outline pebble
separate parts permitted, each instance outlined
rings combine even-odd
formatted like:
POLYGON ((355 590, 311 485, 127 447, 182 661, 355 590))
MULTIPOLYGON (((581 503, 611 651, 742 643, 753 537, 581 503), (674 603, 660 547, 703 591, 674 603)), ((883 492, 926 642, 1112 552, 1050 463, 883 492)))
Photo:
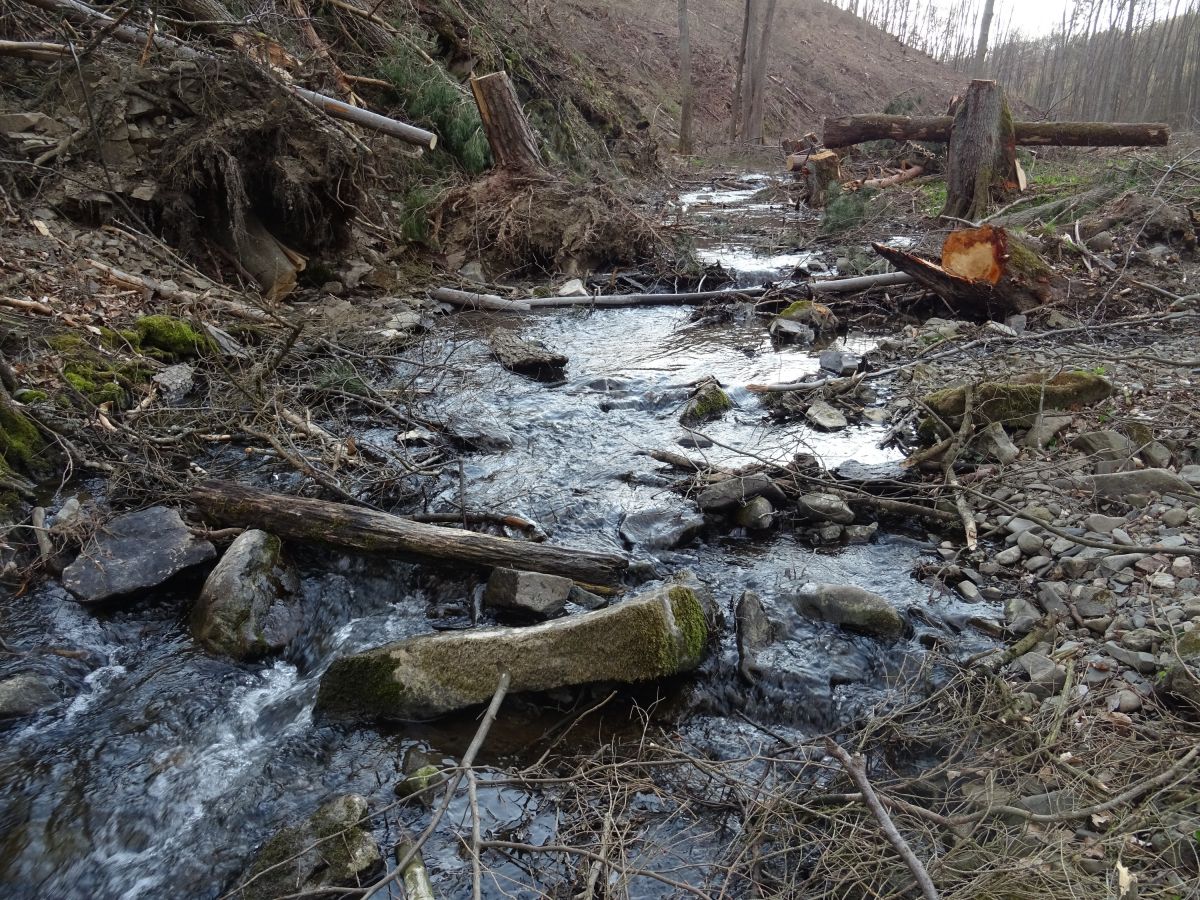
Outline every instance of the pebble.
POLYGON ((1123 689, 1115 694, 1110 701, 1110 708, 1116 711, 1124 713, 1134 712, 1142 708, 1142 700, 1135 690, 1123 689))
POLYGON ((1192 574, 1193 568, 1192 560, 1188 557, 1181 556, 1174 559, 1171 565, 1172 574, 1177 578, 1181 579, 1189 577, 1192 574))
POLYGON ((1174 591, 1176 584, 1174 576, 1164 572, 1149 576, 1148 583, 1153 589, 1161 591, 1174 591))
POLYGON ((1103 534, 1111 534, 1113 530, 1120 527, 1127 521, 1123 518, 1108 516, 1100 514, 1091 514, 1085 520, 1085 526, 1091 531, 1103 534))
POLYGON ((957 585, 957 590, 964 599, 973 602, 980 600, 980 594, 979 590, 975 584, 969 580, 964 580, 957 585))
POLYGON ((1017 563, 1022 558, 1022 553, 1020 547, 1010 547, 996 554, 993 561, 1000 566, 1011 566, 1017 563))
POLYGON ((1040 555, 1032 557, 1025 562, 1024 567, 1026 570, 1034 573, 1039 572, 1049 567, 1053 563, 1053 559, 1049 557, 1040 555))
POLYGON ((1113 540, 1118 543, 1126 545, 1132 545, 1135 543, 1131 536, 1122 528, 1114 528, 1111 533, 1113 540))
POLYGON ((1044 543, 1043 539, 1031 531, 1027 530, 1019 533, 1017 537, 1017 545, 1022 553, 1032 556, 1038 554, 1043 547, 1044 543))
POLYGON ((1175 508, 1167 510, 1162 516, 1161 519, 1164 525, 1173 528, 1183 526, 1188 520, 1188 516, 1187 511, 1181 508, 1175 508))
POLYGON ((1129 553, 1125 554, 1119 554, 1105 557, 1099 561, 1098 567, 1101 572, 1110 574, 1114 574, 1133 565, 1144 557, 1144 554, 1134 553, 1129 553))

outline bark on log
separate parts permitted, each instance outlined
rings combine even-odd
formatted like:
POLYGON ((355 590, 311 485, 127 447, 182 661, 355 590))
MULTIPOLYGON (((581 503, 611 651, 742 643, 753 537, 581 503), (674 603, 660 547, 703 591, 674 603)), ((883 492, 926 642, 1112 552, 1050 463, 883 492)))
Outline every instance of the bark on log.
POLYGON ((948 195, 942 216, 974 221, 983 218, 987 213, 992 196, 1019 184, 1012 118, 1006 97, 995 81, 976 79, 971 82, 955 114, 949 143, 946 178, 948 195))
POLYGON ((544 171, 535 135, 526 117, 506 72, 502 71, 479 77, 471 76, 471 87, 497 167, 520 174, 537 174, 544 171))
POLYGON ((4 56, 28 59, 38 61, 56 61, 68 55, 70 50, 66 45, 46 42, 0 40, 0 56, 4 56))
MULTIPOLYGON (((1042 146, 1166 146, 1170 136, 1170 126, 1160 123, 1046 122, 1014 122, 1014 131, 1017 145, 1042 146)), ((825 147, 836 148, 874 140, 919 141, 944 143, 949 141, 953 118, 949 116, 933 117, 915 117, 880 115, 853 115, 825 120, 823 138, 825 147)))
POLYGON ((915 179, 925 173, 924 165, 912 165, 895 174, 889 176, 848 182, 842 186, 851 190, 856 190, 867 187, 881 189, 897 185, 915 179))
POLYGON ((430 297, 435 300, 447 303, 467 309, 481 309, 528 312, 532 307, 526 302, 506 300, 498 295, 463 291, 449 288, 435 288, 430 291, 430 297))
POLYGON ((944 241, 941 266, 899 250, 875 243, 872 247, 882 256, 917 282, 940 296, 957 311, 968 315, 993 317, 1026 311, 1052 301, 1059 293, 1063 283, 1032 248, 1002 228, 986 225, 980 228, 959 230, 951 233, 944 241))
POLYGON ((538 543, 531 543, 415 522, 385 513, 337 503, 278 494, 226 482, 208 481, 193 489, 189 497, 209 523, 260 528, 287 540, 327 544, 372 552, 398 553, 489 567, 503 567, 558 575, 585 583, 607 585, 618 582, 629 561, 624 556, 538 543))
POLYGON ((494 329, 489 336, 488 342, 493 354, 503 367, 513 372, 538 380, 557 380, 563 378, 564 370, 569 361, 567 356, 552 350, 540 343, 523 339, 513 332, 505 329, 494 329))

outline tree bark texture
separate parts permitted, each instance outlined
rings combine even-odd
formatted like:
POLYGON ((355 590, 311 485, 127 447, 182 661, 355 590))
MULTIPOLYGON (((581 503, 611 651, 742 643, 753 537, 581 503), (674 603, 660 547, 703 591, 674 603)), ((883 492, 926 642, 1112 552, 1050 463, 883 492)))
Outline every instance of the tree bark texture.
POLYGON ((976 79, 971 82, 955 113, 949 142, 946 177, 947 199, 942 216, 976 221, 986 216, 992 196, 1019 184, 1014 128, 1006 97, 995 81, 976 79))
POLYGON ((502 71, 479 77, 471 77, 471 86, 497 167, 518 174, 536 174, 544 171, 535 135, 526 117, 506 72, 502 71))
POLYGON ((223 525, 260 528, 287 540, 305 543, 320 543, 366 551, 403 554, 489 567, 503 567, 558 575, 588 584, 607 585, 618 582, 628 562, 624 556, 538 543, 530 543, 416 522, 382 512, 331 502, 283 495, 221 481, 207 481, 195 488, 189 496, 206 521, 223 525))
POLYGON ((679 151, 683 154, 690 154, 692 150, 692 127, 694 94, 693 90, 691 66, 690 32, 687 0, 678 0, 679 59, 680 102, 679 151))
MULTIPOLYGON (((1170 126, 1159 123, 1042 122, 1014 122, 1016 144, 1028 146, 1046 145, 1055 146, 1166 146, 1170 136, 1170 126)), ((953 117, 915 117, 880 115, 854 115, 825 120, 823 139, 825 147, 835 148, 876 140, 949 142, 953 117)))

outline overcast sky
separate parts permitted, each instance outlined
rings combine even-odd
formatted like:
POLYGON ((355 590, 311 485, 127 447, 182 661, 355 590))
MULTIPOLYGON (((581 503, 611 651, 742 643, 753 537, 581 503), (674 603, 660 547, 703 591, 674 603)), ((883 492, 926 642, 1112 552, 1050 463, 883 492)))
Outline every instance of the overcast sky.
MULTIPOLYGON (((1050 33, 1061 22, 1064 9, 1076 5, 1066 0, 996 0, 996 8, 993 24, 994 31, 1004 27, 1011 17, 1013 31, 1019 31, 1028 36, 1038 36, 1050 33)), ((945 0, 937 0, 942 6, 953 7, 959 5, 945 0)))

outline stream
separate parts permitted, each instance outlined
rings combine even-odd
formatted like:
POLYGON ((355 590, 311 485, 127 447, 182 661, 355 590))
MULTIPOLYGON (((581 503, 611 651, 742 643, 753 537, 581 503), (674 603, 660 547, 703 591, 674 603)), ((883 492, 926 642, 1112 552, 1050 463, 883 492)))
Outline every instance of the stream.
MULTIPOLYGON (((358 792, 376 809, 394 802, 404 754, 415 747, 446 758, 460 757, 478 722, 475 713, 409 726, 350 728, 315 719, 312 708, 320 673, 338 656, 432 629, 469 627, 481 587, 476 573, 320 551, 294 554, 302 575, 306 629, 280 659, 243 666, 209 656, 192 642, 186 621, 199 581, 178 581, 156 595, 99 612, 80 606, 54 581, 0 601, 0 632, 11 651, 34 651, 24 657, 0 656, 0 675, 30 670, 58 677, 69 696, 57 707, 5 726, 0 749, 0 885, 10 898, 212 898, 231 888, 263 840, 337 793, 358 792)), ((463 313, 443 320, 435 339, 466 375, 460 384, 440 382, 440 414, 471 424, 490 448, 466 454, 462 473, 468 507, 518 514, 538 523, 556 543, 602 550, 631 550, 621 536, 623 518, 641 510, 691 511, 694 505, 669 489, 674 477, 645 453, 665 448, 733 465, 812 452, 830 469, 850 459, 868 466, 895 461, 899 451, 879 449, 886 425, 855 425, 833 434, 767 420, 747 383, 795 379, 819 368, 813 348, 773 348, 762 319, 743 309, 729 322, 694 322, 688 308, 647 307, 605 310, 545 310, 519 317, 489 316, 570 356, 566 382, 550 386, 513 375, 494 363, 480 337, 481 316, 463 313), (719 421, 696 429, 714 442, 707 450, 682 449, 679 419, 691 383, 708 374, 722 382, 736 406, 719 421)), ((644 702, 657 700, 682 741, 715 757, 735 757, 773 739, 756 724, 788 739, 818 733, 884 703, 897 682, 919 677, 929 641, 950 639, 966 651, 980 638, 952 627, 982 609, 922 585, 910 572, 935 549, 923 533, 877 534, 871 543, 819 547, 784 529, 754 535, 709 529, 678 550, 631 548, 636 573, 650 581, 689 569, 712 592, 727 618, 719 643, 696 676, 630 692, 644 702), (878 592, 899 606, 924 608, 912 639, 890 645, 803 620, 773 601, 809 581, 850 583, 878 592), (788 633, 759 658, 770 675, 752 690, 738 679, 731 608, 744 590, 756 591, 788 633)), ((716 232, 701 244, 701 256, 736 270, 742 283, 782 278, 809 255, 797 250, 740 244, 729 211, 741 204, 785 230, 793 211, 748 203, 764 179, 747 175, 744 186, 702 190, 680 199, 688 217, 716 232)), ((566 697, 509 698, 479 761, 499 766, 529 764, 547 730, 608 694, 598 687, 566 697)), ((556 843, 568 823, 549 795, 486 782, 479 789, 484 832, 528 843, 556 843)), ((640 857, 630 863, 663 870, 719 855, 720 831, 673 818, 660 797, 647 796, 640 857)), ((495 856, 484 890, 487 897, 564 896, 571 863, 495 856)), ((440 899, 470 896, 470 860, 445 824, 423 850, 440 899)), ((385 848, 397 840, 396 821, 417 832, 429 821, 426 811, 408 805, 375 821, 375 834, 385 848)), ((635 878, 631 897, 676 897, 667 885, 635 878)), ((605 709, 609 729, 630 728, 631 705, 620 701, 605 709)), ((834 347, 869 353, 879 335, 841 335, 834 347)), ((464 791, 446 815, 451 828, 470 831, 464 791)), ((457 471, 430 506, 443 509, 460 498, 457 471)), ((421 372, 397 365, 396 382, 433 387, 421 372)), ((365 428, 359 439, 390 444, 395 430, 365 428)))

